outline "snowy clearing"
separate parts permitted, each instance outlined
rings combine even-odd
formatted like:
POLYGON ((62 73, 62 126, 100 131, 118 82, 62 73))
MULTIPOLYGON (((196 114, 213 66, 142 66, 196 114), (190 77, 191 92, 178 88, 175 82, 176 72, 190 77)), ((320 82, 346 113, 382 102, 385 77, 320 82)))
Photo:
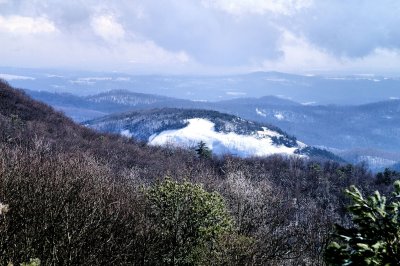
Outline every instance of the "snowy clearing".
POLYGON ((281 135, 278 133, 263 127, 264 131, 259 131, 257 135, 239 135, 233 132, 227 133, 216 132, 213 123, 206 119, 199 118, 187 119, 188 125, 184 128, 176 130, 169 130, 153 135, 149 138, 149 145, 164 145, 168 144, 183 147, 192 147, 201 141, 205 142, 214 154, 220 155, 228 153, 242 157, 261 156, 266 156, 274 154, 280 154, 293 155, 298 148, 299 147, 292 147, 290 148, 283 145, 274 145, 270 137, 281 135))

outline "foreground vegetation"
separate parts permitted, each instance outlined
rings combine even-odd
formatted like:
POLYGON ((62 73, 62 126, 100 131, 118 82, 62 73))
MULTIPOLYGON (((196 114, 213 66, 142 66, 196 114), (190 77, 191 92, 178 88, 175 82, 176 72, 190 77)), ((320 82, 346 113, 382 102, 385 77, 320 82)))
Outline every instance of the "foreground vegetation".
POLYGON ((232 157, 216 158, 197 156, 196 152, 170 148, 153 147, 118 136, 97 133, 75 124, 49 107, 31 100, 22 93, 0 82, 0 203, 7 207, 7 211, 0 214, 0 265, 6 265, 10 262, 17 265, 36 259, 43 265, 323 265, 325 249, 331 241, 335 222, 349 228, 354 224, 344 207, 351 202, 342 192, 354 183, 367 194, 377 189, 386 193, 397 173, 381 174, 376 178, 362 166, 342 165, 338 163, 309 161, 296 157, 285 158, 278 156, 263 158, 241 159, 232 157))

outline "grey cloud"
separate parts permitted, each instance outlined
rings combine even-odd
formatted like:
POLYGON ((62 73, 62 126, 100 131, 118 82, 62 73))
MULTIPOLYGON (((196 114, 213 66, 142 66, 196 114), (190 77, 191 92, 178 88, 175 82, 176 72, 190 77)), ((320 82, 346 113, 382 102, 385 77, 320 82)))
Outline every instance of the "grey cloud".
POLYGON ((367 0, 347 1, 323 0, 325 1, 315 1, 314 7, 306 11, 292 21, 291 27, 297 32, 302 34, 314 44, 338 56, 357 57, 363 57, 369 54, 377 48, 400 49, 400 1, 394 0, 371 1, 367 0))
POLYGON ((136 32, 145 37, 154 41, 161 46, 169 50, 176 51, 186 51, 198 61, 205 64, 224 65, 235 65, 246 64, 265 58, 275 58, 281 54, 276 45, 280 35, 279 30, 274 26, 266 18, 261 16, 243 17, 239 18, 217 10, 205 8, 200 2, 190 1, 164 1, 161 6, 160 1, 148 0, 141 3, 145 13, 145 18, 135 18, 127 21, 136 32))
POLYGON ((256 12, 237 15, 213 8, 207 8, 201 4, 201 0, 120 0, 116 1, 100 0, 11 0, 0 7, 0 15, 6 16, 11 15, 30 16, 35 17, 44 16, 53 22, 63 35, 64 40, 70 38, 85 44, 89 42, 91 46, 105 46, 94 33, 91 27, 91 18, 102 13, 112 13, 124 29, 126 41, 149 41, 171 52, 185 52, 196 61, 205 66, 217 66, 230 67, 253 66, 259 64, 265 60, 278 59, 282 56, 281 46, 282 31, 287 30, 304 38, 315 46, 337 57, 357 58, 366 56, 377 48, 400 49, 400 0, 383 0, 379 1, 363 0, 346 1, 330 0, 314 0, 312 5, 297 11, 291 16, 264 12, 259 14, 256 12))
POLYGON ((38 16, 44 14, 52 20, 61 30, 70 34, 80 34, 82 38, 87 39, 91 37, 95 39, 90 30, 90 17, 97 12, 111 12, 117 15, 120 23, 124 26, 126 31, 136 38, 153 41, 158 45, 172 52, 178 52, 183 51, 200 63, 215 65, 246 65, 254 63, 259 63, 266 58, 273 59, 281 55, 276 43, 280 36, 280 32, 267 17, 258 16, 244 16, 239 18, 224 12, 204 7, 200 1, 152 0, 138 1, 134 2, 129 0, 110 1, 77 0, 73 1, 51 0, 35 0, 29 1, 17 0, 8 8, 22 14, 38 16), (143 18, 137 15, 139 8, 144 13, 143 18))

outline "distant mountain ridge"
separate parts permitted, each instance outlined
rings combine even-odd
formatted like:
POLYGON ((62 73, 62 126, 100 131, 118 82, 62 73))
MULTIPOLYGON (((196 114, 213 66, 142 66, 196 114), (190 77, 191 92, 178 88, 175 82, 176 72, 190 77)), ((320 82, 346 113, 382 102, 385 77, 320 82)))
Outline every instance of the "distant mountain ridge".
POLYGON ((135 75, 114 72, 108 73, 81 71, 40 70, 36 69, 24 69, 0 67, 0 78, 7 79, 14 87, 37 90, 67 92, 82 96, 86 96, 100 93, 111 90, 120 89, 134 90, 138 92, 161 95, 190 100, 201 100, 214 101, 234 99, 241 97, 262 97, 266 95, 273 95, 294 100, 299 103, 336 104, 356 105, 385 100, 392 98, 400 98, 400 93, 398 89, 400 82, 400 78, 393 76, 369 75, 316 75, 308 74, 304 75, 275 72, 257 72, 240 74, 220 75, 135 75))

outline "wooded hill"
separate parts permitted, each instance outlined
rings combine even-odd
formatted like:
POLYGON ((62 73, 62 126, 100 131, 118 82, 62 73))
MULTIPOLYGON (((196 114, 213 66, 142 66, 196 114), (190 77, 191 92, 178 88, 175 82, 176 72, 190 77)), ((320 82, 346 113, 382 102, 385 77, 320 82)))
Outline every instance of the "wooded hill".
POLYGON ((363 166, 345 165, 330 161, 322 162, 304 160, 297 157, 279 157, 243 159, 228 156, 221 158, 200 158, 195 151, 150 146, 121 136, 97 133, 92 130, 76 124, 47 105, 34 101, 21 91, 10 87, 6 82, 0 82, 0 203, 6 207, 0 210, 0 265, 11 262, 16 265, 38 258, 43 265, 323 265, 324 250, 330 239, 334 223, 350 224, 344 208, 348 201, 343 195, 343 190, 354 183, 368 193, 377 188, 384 192, 390 182, 379 182, 363 166))

